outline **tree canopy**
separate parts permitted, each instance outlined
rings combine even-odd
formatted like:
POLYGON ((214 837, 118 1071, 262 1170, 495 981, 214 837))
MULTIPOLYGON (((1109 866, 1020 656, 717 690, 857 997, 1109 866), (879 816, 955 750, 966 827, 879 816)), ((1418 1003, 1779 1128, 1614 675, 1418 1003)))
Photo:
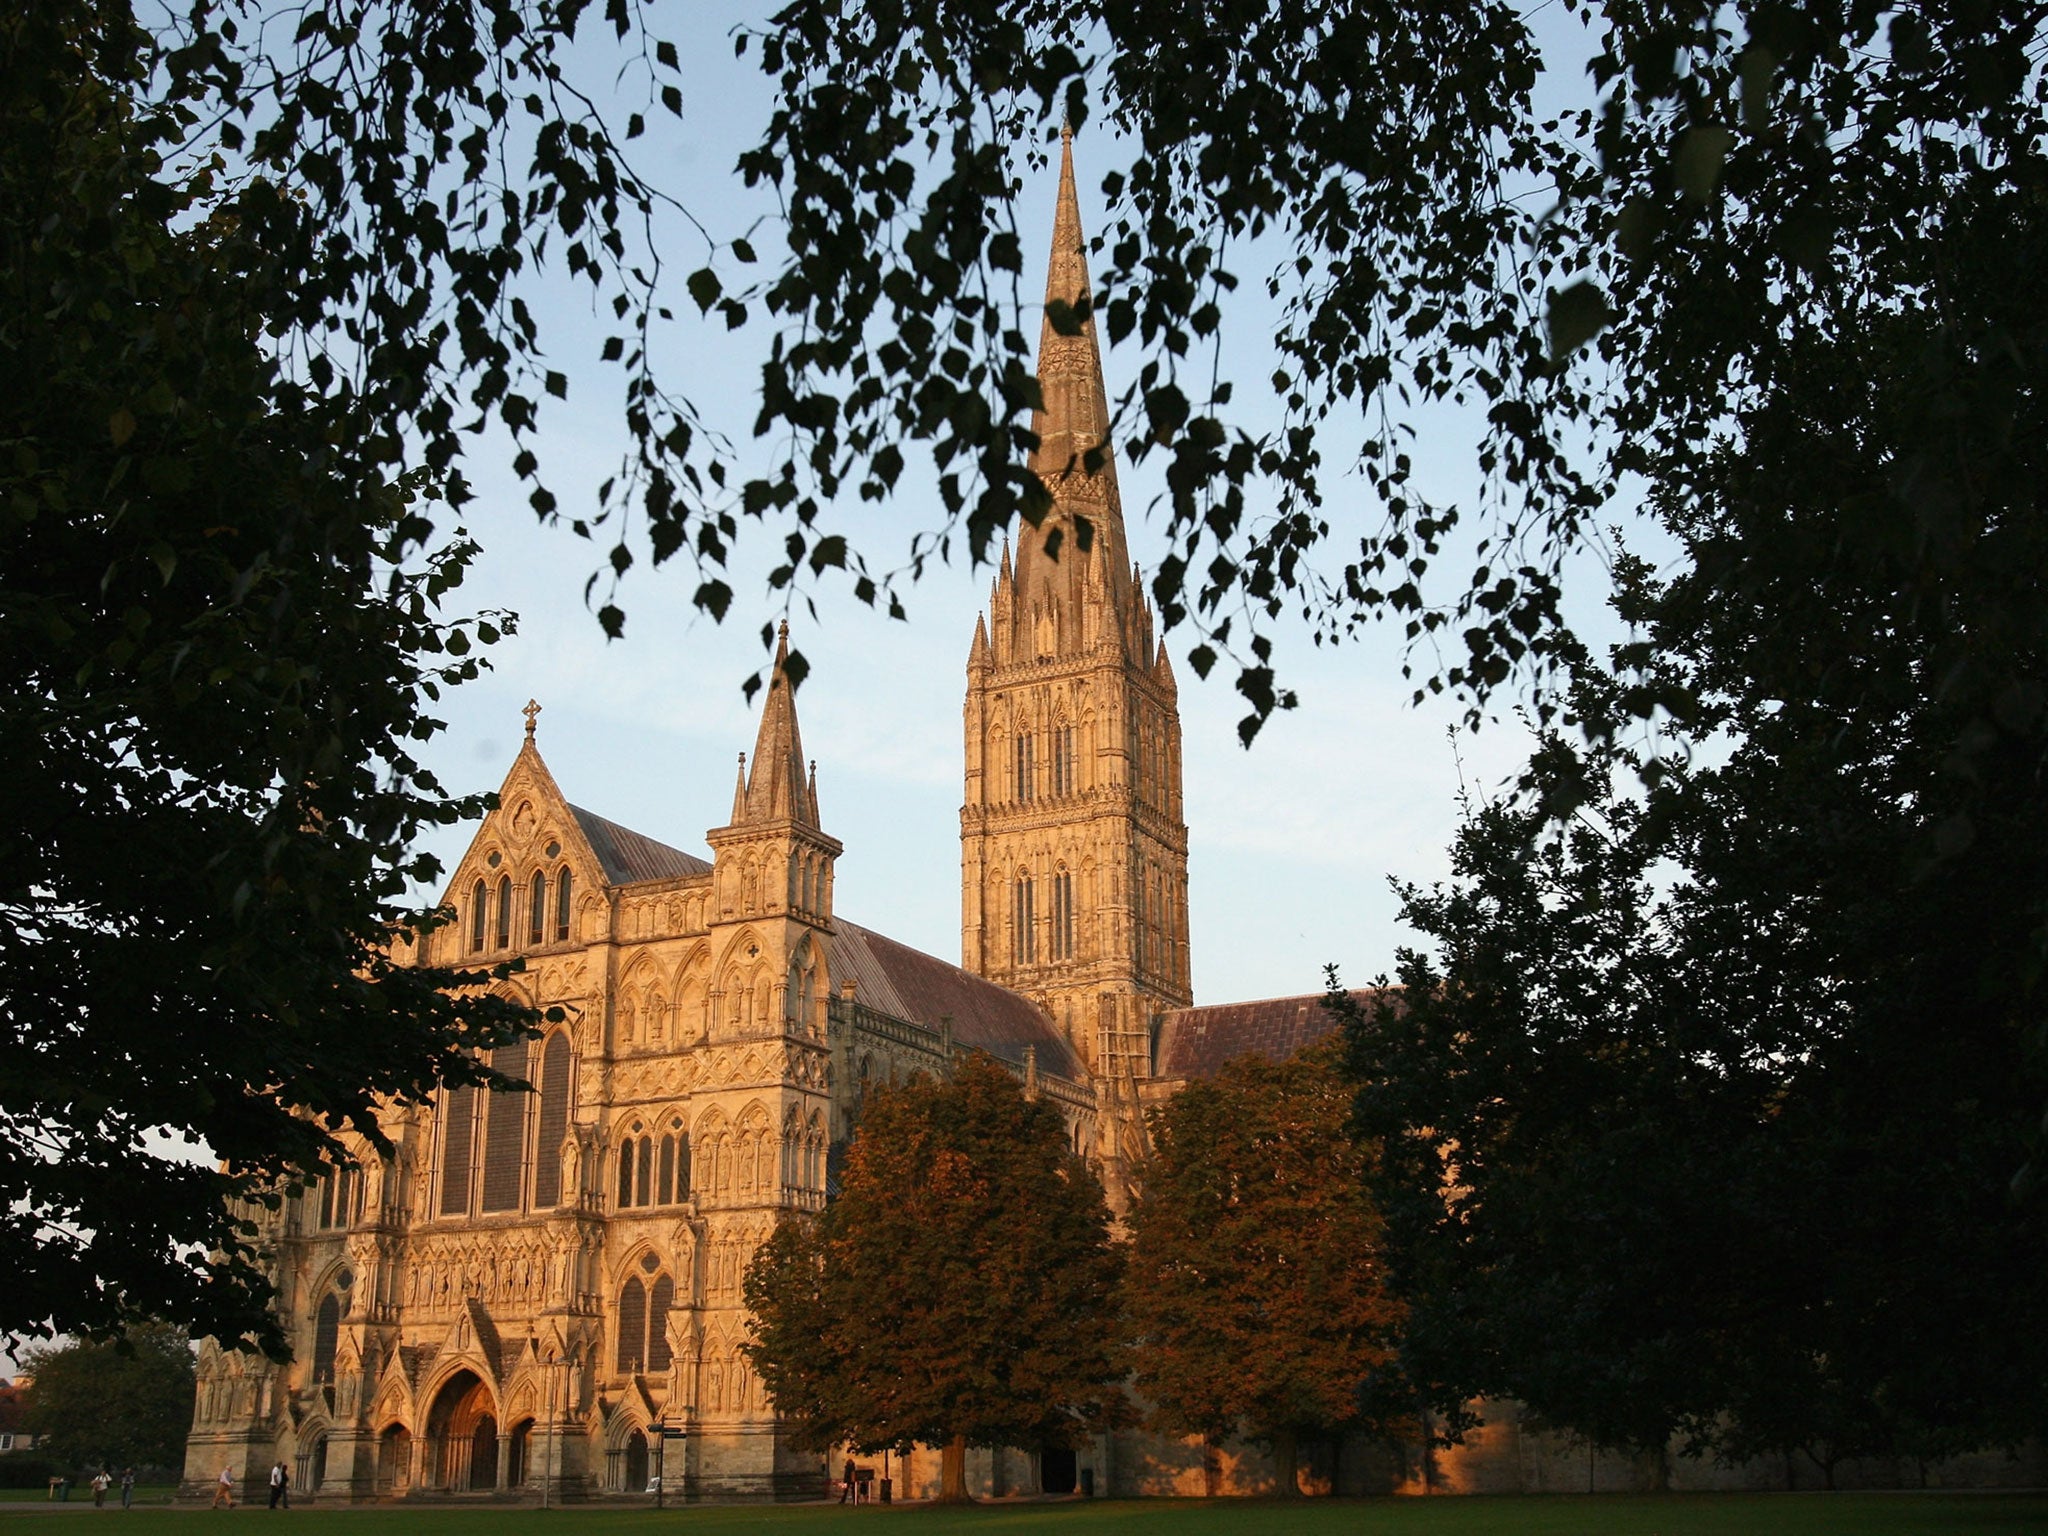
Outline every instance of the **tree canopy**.
POLYGON ((180 1468, 193 1415, 196 1374, 192 1345, 183 1328, 146 1322, 129 1327, 118 1339, 41 1346, 27 1351, 21 1364, 32 1379, 25 1397, 24 1428, 44 1441, 39 1449, 64 1468, 180 1468))
POLYGON ((1275 1064, 1250 1056, 1229 1064, 1212 1079, 1189 1084, 1148 1116, 1154 1150, 1138 1171, 1138 1193, 1127 1216, 1131 1249, 1124 1290, 1136 1389, 1152 1406, 1152 1423, 1169 1434, 1198 1436, 1210 1444, 1244 1434, 1274 1447, 1279 1494, 1294 1495, 1299 1443, 1363 1430, 1392 1437, 1417 1430, 1396 1361, 1401 1310, 1386 1281, 1379 1220, 1366 1195, 1367 1152, 1349 1133, 1352 1091, 1337 1062, 1341 1041, 1332 1041, 1275 1064))
POLYGON ((1100 1184, 1071 1148, 1061 1117, 1050 1105, 1027 1098, 1016 1080, 993 1060, 974 1054, 943 1081, 919 1081, 874 1092, 846 1158, 838 1195, 815 1221, 786 1222, 764 1245, 747 1271, 744 1290, 756 1331, 745 1352, 802 1443, 817 1449, 847 1443, 867 1452, 924 1444, 942 1447, 942 1498, 963 1499, 967 1446, 1067 1446, 1120 1414, 1125 1363, 1118 1344, 1117 1287, 1121 1266, 1100 1184))
POLYGON ((457 471, 484 421, 506 429, 534 510, 604 541, 607 582, 590 590, 607 628, 624 623, 609 580, 643 559, 692 561, 697 605, 720 616, 733 600, 724 563, 752 520, 784 557, 773 583, 793 588, 843 572, 862 599, 897 606, 904 582, 946 550, 974 554, 1046 501, 1024 466, 1033 383, 1014 208, 1022 169, 1064 121, 1112 131, 1097 300, 1111 337, 1134 347, 1116 435, 1120 452, 1163 460, 1169 554, 1152 578, 1164 618, 1191 625, 1196 669, 1234 657, 1251 731, 1286 698, 1261 630, 1292 609, 1328 638, 1390 614, 1415 638, 1419 685, 1459 690, 1471 704, 1557 664, 1564 569, 1646 474, 1675 482, 1703 467, 1736 413, 1773 390, 1802 331, 1846 332, 1934 296, 1925 270, 1895 259, 1954 196, 2039 185, 2043 15, 2027 0, 1949 0, 1917 7, 1754 0, 1731 6, 1482 3, 1444 16, 1390 3, 1015 4, 1005 0, 794 0, 730 36, 764 71, 774 103, 738 174, 775 197, 765 228, 723 231, 709 208, 674 211, 639 142, 663 116, 686 114, 684 56, 707 46, 623 0, 353 5, 204 0, 166 15, 149 90, 186 110, 194 147, 222 149, 227 202, 291 277, 274 329, 295 376, 381 425, 360 451, 390 466, 414 440, 434 471, 457 471), (625 386, 623 458, 596 492, 560 492, 542 465, 537 423, 572 379, 551 357, 526 284, 546 264, 564 267, 616 323, 599 350, 625 386), (660 361, 665 324, 684 296, 763 360, 756 452, 720 437, 660 361), (859 509, 892 495, 905 473, 935 475, 948 515, 899 559, 864 536, 859 509), (1442 404, 1471 410, 1470 477, 1449 493, 1416 483, 1411 442, 1442 404), (578 50, 613 40, 610 100, 579 90, 578 50))
POLYGON ((107 1333, 136 1318, 172 1317, 201 1331, 281 1348, 268 1277, 230 1198, 275 1200, 280 1182, 341 1158, 344 1127, 381 1146, 375 1103, 484 1075, 468 1053, 520 1027, 525 1014, 494 999, 457 1000, 444 989, 477 977, 404 963, 425 916, 403 905, 408 881, 434 872, 408 846, 419 829, 478 812, 480 800, 447 797, 412 755, 437 726, 428 710, 439 689, 472 674, 492 627, 439 616, 473 549, 464 538, 431 543, 422 482, 367 468, 352 448, 371 428, 348 404, 292 384, 262 339, 291 280, 290 267, 225 205, 219 164, 175 159, 190 118, 145 106, 149 40, 116 7, 58 0, 9 12, 0 32, 0 327, 8 363, 0 394, 0 775, 7 783, 0 842, 0 1262, 7 1274, 0 1333, 107 1333))
POLYGON ((1664 574, 1631 560, 1620 571, 1620 607, 1637 635, 1610 658, 1576 657, 1570 712, 1590 729, 1549 735, 1514 796, 1472 806, 1445 887, 1407 889, 1405 913, 1434 951, 1403 956, 1408 1007, 1356 1020, 1361 1121, 1388 1149, 1378 1184, 1412 1321, 1417 1373, 1474 1392, 1511 1394, 1605 1443, 1657 1447, 1674 1433, 1717 1455, 1804 1450, 1826 1469, 1841 1457, 1930 1457, 2041 1433, 2048 1217, 2037 1189, 2048 1011, 2039 983, 2048 910, 2048 823, 2040 795, 2048 638, 2043 607, 2048 351, 2048 209, 2038 191, 1985 190, 1922 229, 1911 258, 1943 303, 1788 342, 1779 387, 1739 420, 1740 439, 1655 501, 1684 558, 1664 574), (1694 705, 1640 735, 1622 728, 1642 687, 1694 705))

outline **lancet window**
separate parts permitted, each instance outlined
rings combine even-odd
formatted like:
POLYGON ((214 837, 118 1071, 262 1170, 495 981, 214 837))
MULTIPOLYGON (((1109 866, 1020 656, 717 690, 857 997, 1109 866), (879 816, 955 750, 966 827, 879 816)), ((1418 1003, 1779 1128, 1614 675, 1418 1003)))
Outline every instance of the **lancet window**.
POLYGON ((1014 746, 1014 769, 1015 799, 1023 803, 1035 799, 1035 762, 1034 739, 1031 733, 1020 731, 1014 746))
MULTIPOLYGON (((527 1111, 531 1096, 517 1091, 490 1094, 487 1102, 481 1204, 483 1212, 513 1211, 521 1208, 527 1111)), ((507 1077, 524 1080, 527 1074, 528 1043, 520 1040, 492 1050, 491 1068, 507 1077)))
MULTIPOLYGON (((674 1300, 674 1281, 664 1273, 655 1273, 651 1283, 644 1284, 640 1276, 629 1277, 622 1286, 618 1311, 616 1361, 618 1373, 668 1371, 673 1359, 667 1336, 667 1322, 674 1300)), ((643 1259, 643 1269, 658 1270, 660 1262, 651 1253, 643 1259)))
POLYGON ((344 1167, 328 1171, 319 1182, 319 1203, 317 1215, 317 1230, 328 1230, 347 1227, 360 1219, 363 1194, 362 1174, 360 1168, 344 1167))
POLYGON ((558 872, 556 886, 555 939, 559 942, 569 940, 570 934, 572 907, 572 876, 569 867, 565 864, 558 872))
POLYGON ((496 947, 500 949, 508 948, 511 944, 513 887, 510 876, 500 876, 497 889, 497 916, 495 937, 496 947))
POLYGON ((567 1033, 558 1030, 549 1036, 540 1057, 537 1151, 534 1204, 540 1208, 552 1208, 562 1200, 561 1149, 567 1131, 571 1107, 572 1055, 567 1033))
POLYGON ((1015 958, 1019 964, 1030 964, 1036 961, 1035 899, 1034 882, 1028 874, 1019 874, 1013 888, 1013 913, 1015 958))
POLYGON ((547 881, 544 871, 535 870, 530 881, 528 924, 528 942, 532 945, 540 945, 546 941, 547 907, 547 881))
POLYGON ((484 948, 487 924, 487 902, 486 887, 483 879, 478 879, 473 886, 471 901, 469 947, 472 952, 479 952, 484 948))
POLYGON ((1074 731, 1071 725, 1062 725, 1053 729, 1050 735, 1050 793, 1055 797, 1071 795, 1075 787, 1074 731))
POLYGON ((617 1205, 622 1209, 674 1204, 688 1198, 690 1183, 690 1150, 680 1119, 672 1120, 666 1132, 657 1138, 653 1133, 629 1135, 621 1145, 618 1160, 617 1205))
POLYGON ((471 1165, 477 1091, 474 1086, 466 1085, 447 1091, 443 1108, 443 1136, 439 1209, 441 1216, 468 1214, 471 1182, 471 1165))
POLYGON ((312 1379, 315 1384, 331 1384, 334 1379, 340 1315, 340 1306, 338 1296, 330 1291, 323 1298, 316 1312, 312 1365, 312 1379))
POLYGON ((1062 866, 1055 874, 1052 883, 1052 918, 1049 947, 1051 960, 1060 961, 1073 959, 1075 951, 1075 918, 1072 874, 1062 866))

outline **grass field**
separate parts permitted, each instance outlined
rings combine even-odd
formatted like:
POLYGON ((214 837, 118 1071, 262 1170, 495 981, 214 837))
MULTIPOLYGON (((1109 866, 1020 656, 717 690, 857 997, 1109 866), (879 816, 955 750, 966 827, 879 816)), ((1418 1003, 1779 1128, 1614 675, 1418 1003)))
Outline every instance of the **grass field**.
MULTIPOLYGON (((955 1510, 918 1506, 689 1507, 664 1511, 588 1505, 550 1512, 524 1508, 462 1509, 428 1507, 304 1508, 273 1516, 259 1505, 229 1514, 198 1510, 142 1509, 136 1513, 150 1523, 288 1521, 294 1536, 359 1536, 370 1525, 411 1536, 773 1536, 1036 1536, 1977 1536, 2016 1536, 2048 1532, 2048 1494, 1914 1493, 1863 1494, 1469 1497, 1356 1501, 1151 1501, 994 1504, 955 1510)), ((88 1498, 82 1510, 13 1504, 0 1514, 0 1536, 42 1536, 120 1514, 116 1507, 95 1514, 88 1498)))

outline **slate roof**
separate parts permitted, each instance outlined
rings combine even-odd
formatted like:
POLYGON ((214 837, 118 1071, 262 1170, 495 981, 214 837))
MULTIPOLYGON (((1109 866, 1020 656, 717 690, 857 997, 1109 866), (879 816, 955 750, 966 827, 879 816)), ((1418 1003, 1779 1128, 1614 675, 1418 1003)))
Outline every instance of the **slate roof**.
POLYGON ((1027 1046, 1034 1047, 1039 1069, 1077 1082, 1086 1078, 1074 1051, 1049 1018, 1033 1001, 951 964, 842 919, 836 919, 830 961, 834 982, 854 979, 857 1003, 937 1030, 949 1016, 954 1041, 1020 1066, 1027 1046))
MULTIPOLYGON (((1162 1015, 1154 1049, 1154 1077, 1173 1079, 1202 1079, 1212 1076, 1227 1062, 1252 1054, 1277 1062, 1333 1033, 1339 1021, 1323 1005, 1322 993, 1175 1010, 1162 1015)), ((1375 995, 1371 990, 1354 990, 1349 996, 1362 1003, 1375 995)))
POLYGON ((598 859, 608 884, 620 885, 711 873, 711 862, 676 849, 572 804, 569 808, 598 859))

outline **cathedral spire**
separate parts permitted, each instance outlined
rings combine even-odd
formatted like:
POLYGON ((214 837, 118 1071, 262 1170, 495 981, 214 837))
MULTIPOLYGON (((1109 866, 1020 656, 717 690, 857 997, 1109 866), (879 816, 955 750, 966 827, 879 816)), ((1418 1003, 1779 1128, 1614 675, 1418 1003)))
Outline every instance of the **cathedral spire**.
MULTIPOLYGON (((1110 417, 1088 271, 1088 250, 1081 223, 1070 132, 1063 131, 1059 182, 1038 359, 1041 405, 1033 414, 1032 429, 1039 441, 1029 463, 1054 500, 1038 527, 1020 526, 1015 566, 1016 624, 1042 627, 1042 636, 1057 636, 1057 650, 1072 651, 1082 644, 1086 573, 1092 556, 1101 557, 1107 570, 1120 573, 1129 561, 1109 432, 1110 417)), ((1117 622, 1109 628, 1120 635, 1133 595, 1112 579, 1106 595, 1117 622)), ((1018 648, 1026 655, 1044 648, 1042 640, 1018 648)))
POLYGON ((776 655, 744 795, 744 804, 735 808, 734 823, 789 820, 808 826, 816 826, 816 813, 809 786, 791 684, 787 673, 788 631, 786 621, 780 626, 776 655))
POLYGON ((1155 1013, 1191 1002, 1187 952, 1187 840, 1181 818, 1180 725, 1170 664, 1154 649, 1152 609, 1128 550, 1109 436, 1110 416, 1090 291, 1071 141, 1065 132, 1038 364, 1040 394, 1030 466, 1050 498, 1015 529, 1015 554, 1004 544, 984 628, 979 620, 968 658, 962 827, 962 955, 965 968, 1030 996, 1048 1011, 1094 1072, 1133 1071, 1155 1013))

